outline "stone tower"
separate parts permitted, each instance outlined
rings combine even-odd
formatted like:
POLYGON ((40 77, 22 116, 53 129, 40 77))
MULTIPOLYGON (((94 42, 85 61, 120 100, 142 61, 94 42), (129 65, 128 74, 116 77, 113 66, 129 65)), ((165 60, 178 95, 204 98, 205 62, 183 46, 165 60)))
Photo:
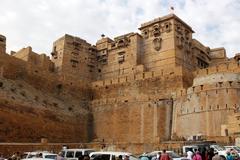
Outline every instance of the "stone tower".
POLYGON ((80 38, 71 36, 66 34, 66 35, 54 42, 53 46, 52 57, 52 61, 54 62, 55 66, 55 71, 58 73, 63 75, 74 76, 80 79, 88 80, 93 79, 93 77, 95 70, 95 61, 96 57, 95 52, 96 54, 96 49, 84 40, 80 38))
MULTIPOLYGON (((168 70, 172 67, 173 71, 169 71, 174 74, 179 73, 179 77, 183 77, 183 74, 188 73, 186 70, 189 68, 191 69, 192 57, 191 47, 192 35, 193 31, 192 28, 175 15, 174 14, 170 14, 163 17, 160 17, 148 22, 142 24, 139 29, 141 32, 143 39, 143 50, 144 54, 142 61, 147 71, 153 71, 159 73, 163 72, 163 70, 168 70)), ((178 80, 180 83, 178 87, 187 85, 187 86, 191 85, 192 76, 190 74, 188 80, 178 80)))
POLYGON ((6 37, 2 35, 0 35, 0 54, 5 54, 6 52, 6 37))

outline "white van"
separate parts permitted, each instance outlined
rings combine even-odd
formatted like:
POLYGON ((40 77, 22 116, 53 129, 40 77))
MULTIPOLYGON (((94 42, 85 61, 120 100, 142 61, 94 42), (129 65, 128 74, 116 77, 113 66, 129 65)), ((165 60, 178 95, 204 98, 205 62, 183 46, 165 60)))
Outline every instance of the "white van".
POLYGON ((62 151, 63 157, 67 160, 78 160, 78 157, 85 156, 83 155, 88 155, 93 152, 95 152, 95 150, 91 149, 65 149, 63 150, 62 151))
POLYGON ((125 156, 129 156, 129 160, 138 160, 138 158, 134 156, 130 153, 126 152, 115 152, 108 151, 104 152, 94 152, 90 153, 90 160, 117 160, 119 156, 122 156, 123 159, 125 156))
POLYGON ((22 154, 22 159, 32 159, 37 158, 50 159, 55 160, 57 156, 57 154, 50 153, 47 151, 36 151, 34 152, 24 152, 23 156, 22 154), (39 157, 37 157, 41 154, 43 156, 39 157))

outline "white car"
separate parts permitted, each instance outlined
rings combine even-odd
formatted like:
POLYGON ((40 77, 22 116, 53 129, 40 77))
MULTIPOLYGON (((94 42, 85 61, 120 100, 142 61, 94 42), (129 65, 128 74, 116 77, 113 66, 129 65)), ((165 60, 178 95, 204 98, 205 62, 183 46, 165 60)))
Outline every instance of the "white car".
POLYGON ((198 146, 194 145, 189 145, 187 146, 183 146, 183 153, 187 153, 189 151, 193 152, 199 148, 198 146))
POLYGON ((224 146, 226 150, 230 150, 229 151, 232 149, 235 150, 238 154, 240 157, 240 147, 236 146, 224 146))
POLYGON ((85 155, 89 155, 91 153, 95 151, 96 150, 90 149, 66 149, 62 150, 63 157, 68 160, 78 160, 78 158, 85 155))
POLYGON ((90 160, 115 160, 120 156, 122 156, 123 159, 126 155, 127 156, 129 157, 129 160, 137 160, 139 159, 130 153, 126 152, 116 152, 106 151, 104 152, 94 152, 90 153, 90 160))
POLYGON ((29 160, 34 158, 34 159, 38 158, 39 159, 55 159, 57 156, 57 154, 54 154, 47 151, 36 151, 34 152, 24 152, 23 157, 23 159, 25 159, 29 160), (39 157, 37 157, 41 154, 43 156, 39 157))
MULTIPOLYGON (((172 160, 189 160, 185 157, 182 157, 178 155, 178 154, 173 151, 166 151, 166 152, 172 160)), ((160 153, 158 152, 163 153, 163 151, 155 151, 145 154, 146 155, 150 157, 154 157, 158 155, 156 154, 160 153)))
POLYGON ((226 157, 227 153, 225 148, 219 145, 210 145, 211 148, 213 148, 215 153, 219 153, 217 154, 224 157, 226 157))

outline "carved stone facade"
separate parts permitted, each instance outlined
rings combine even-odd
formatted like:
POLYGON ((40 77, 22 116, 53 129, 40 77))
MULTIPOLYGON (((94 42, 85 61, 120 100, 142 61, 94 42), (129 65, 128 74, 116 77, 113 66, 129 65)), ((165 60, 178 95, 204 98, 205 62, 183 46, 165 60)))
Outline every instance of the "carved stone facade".
POLYGON ((1 97, 0 102, 4 109, 0 109, 0 114, 5 115, 3 119, 6 123, 0 123, 1 128, 12 125, 18 128, 18 132, 0 130, 2 141, 15 141, 14 136, 18 134, 18 141, 33 141, 42 136, 54 142, 79 142, 102 141, 112 143, 157 143, 176 138, 187 138, 191 136, 201 134, 205 136, 224 136, 237 133, 237 122, 233 124, 228 121, 228 116, 238 117, 239 111, 239 77, 240 67, 238 54, 233 58, 228 59, 224 48, 211 49, 192 38, 193 32, 192 28, 175 15, 171 14, 143 24, 139 28, 141 35, 137 33, 129 33, 112 39, 103 36, 94 46, 82 39, 66 34, 53 43, 53 49, 51 59, 47 55, 34 53, 31 47, 24 48, 17 52, 12 52, 12 55, 4 54, 6 50, 6 39, 0 35, 0 93, 1 97), (37 116, 31 128, 40 128, 40 133, 35 133, 33 129, 30 133, 25 130, 31 126, 27 122, 37 116), (57 132, 48 128, 58 124, 57 132), (22 124, 15 123, 21 119, 22 124), (44 122, 50 122, 48 127, 44 122), (27 114, 32 115, 30 119, 27 114), (67 135, 75 135, 70 137, 67 135))

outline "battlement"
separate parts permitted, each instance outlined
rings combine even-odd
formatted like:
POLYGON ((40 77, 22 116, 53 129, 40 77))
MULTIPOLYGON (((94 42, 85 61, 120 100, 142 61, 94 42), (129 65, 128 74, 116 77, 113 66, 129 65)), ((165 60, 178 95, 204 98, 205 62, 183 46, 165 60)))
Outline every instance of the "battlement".
POLYGON ((54 70, 54 65, 52 61, 51 62, 50 57, 45 54, 40 54, 33 52, 31 47, 30 46, 26 48, 23 48, 20 50, 16 52, 12 52, 12 56, 27 62, 27 64, 31 66, 31 67, 36 66, 36 67, 42 69, 40 70, 45 70, 51 72, 54 70))
POLYGON ((200 77, 216 73, 230 72, 235 73, 239 73, 240 71, 240 65, 238 63, 234 62, 230 62, 228 63, 222 63, 216 66, 211 66, 207 68, 203 69, 199 69, 194 72, 194 76, 196 77, 200 77))
POLYGON ((239 81, 235 81, 221 82, 221 81, 219 82, 210 84, 206 84, 202 85, 189 87, 188 89, 183 89, 185 88, 179 89, 174 93, 172 94, 174 98, 181 98, 185 96, 194 94, 198 94, 202 92, 204 92, 206 93, 205 95, 207 96, 207 91, 216 91, 216 95, 218 90, 224 90, 229 91, 229 89, 240 89, 240 83, 239 81))
POLYGON ((99 88, 111 85, 121 84, 135 82, 133 81, 138 81, 155 78, 165 78, 169 79, 174 76, 181 75, 182 73, 182 68, 180 67, 176 68, 162 69, 161 70, 148 72, 142 72, 135 74, 131 74, 127 76, 125 76, 109 79, 98 81, 92 82, 92 87, 95 88, 99 88))

